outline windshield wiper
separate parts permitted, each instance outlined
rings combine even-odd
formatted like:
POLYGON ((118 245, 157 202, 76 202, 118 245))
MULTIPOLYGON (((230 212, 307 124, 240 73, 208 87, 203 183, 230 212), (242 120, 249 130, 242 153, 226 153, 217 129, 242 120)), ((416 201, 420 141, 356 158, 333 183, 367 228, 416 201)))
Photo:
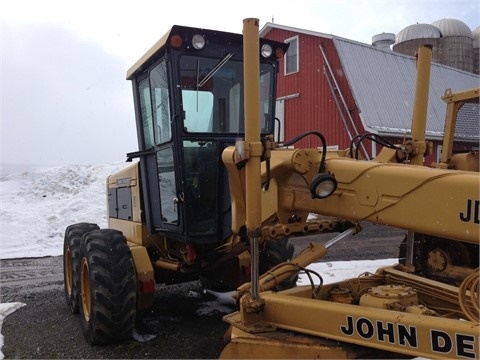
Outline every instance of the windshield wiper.
MULTIPOLYGON (((229 59, 233 56, 233 52, 230 52, 219 62, 214 66, 204 78, 200 81, 198 81, 198 76, 197 79, 197 89, 203 86, 229 59)), ((197 74, 198 72, 198 66, 197 68, 197 74)))

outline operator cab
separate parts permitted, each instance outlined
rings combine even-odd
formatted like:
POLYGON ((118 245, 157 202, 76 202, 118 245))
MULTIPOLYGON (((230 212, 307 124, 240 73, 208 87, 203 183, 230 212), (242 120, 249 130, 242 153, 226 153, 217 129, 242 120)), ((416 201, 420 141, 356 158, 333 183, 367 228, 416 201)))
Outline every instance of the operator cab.
MULTIPOLYGON (((231 209, 227 176, 221 158, 222 151, 244 137, 243 35, 179 26, 173 26, 169 32, 127 72, 127 79, 132 80, 139 148, 138 152, 128 154, 129 158, 138 157, 140 162, 146 225, 150 233, 160 232, 171 238, 189 243, 206 244, 218 244, 231 234, 231 209)), ((261 137, 273 133, 275 113, 276 75, 278 69, 278 57, 282 57, 289 45, 260 38, 260 63, 261 137)))

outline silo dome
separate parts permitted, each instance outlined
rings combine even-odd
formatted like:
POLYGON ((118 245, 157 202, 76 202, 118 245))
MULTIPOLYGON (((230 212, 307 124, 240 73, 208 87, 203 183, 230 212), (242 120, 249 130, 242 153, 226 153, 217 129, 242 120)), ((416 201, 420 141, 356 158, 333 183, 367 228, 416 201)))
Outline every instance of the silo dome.
POLYGON ((378 48, 385 50, 391 50, 390 46, 395 43, 395 34, 391 33, 382 33, 376 35, 372 37, 372 45, 378 48))
POLYGON ((473 46, 474 50, 476 48, 478 49, 480 46, 480 26, 479 26, 472 31, 473 42, 473 46))
POLYGON ((472 32, 468 26, 460 20, 454 19, 442 19, 435 22, 431 24, 436 27, 440 30, 442 37, 455 36, 463 36, 472 38, 472 32))
POLYGON ((416 24, 410 25, 406 27, 399 32, 396 37, 396 44, 406 41, 414 39, 425 38, 440 38, 441 36, 440 30, 434 25, 426 24, 420 23, 422 24, 416 24))

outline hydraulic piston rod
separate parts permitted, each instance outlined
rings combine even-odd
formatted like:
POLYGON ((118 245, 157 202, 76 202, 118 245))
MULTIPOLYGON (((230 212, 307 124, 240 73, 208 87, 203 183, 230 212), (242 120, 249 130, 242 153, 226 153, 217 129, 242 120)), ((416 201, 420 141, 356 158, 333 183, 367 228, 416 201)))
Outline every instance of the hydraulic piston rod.
MULTIPOLYGON (((324 244, 320 243, 312 244, 304 250, 295 258, 288 262, 281 263, 260 277, 256 285, 260 288, 262 292, 274 289, 279 284, 288 279, 302 269, 326 255, 327 249, 334 245, 338 242, 355 233, 356 229, 355 227, 351 227, 338 235, 324 244)), ((237 291, 234 295, 234 299, 237 300, 244 294, 249 291, 253 285, 252 283, 245 283, 237 289, 237 291)))

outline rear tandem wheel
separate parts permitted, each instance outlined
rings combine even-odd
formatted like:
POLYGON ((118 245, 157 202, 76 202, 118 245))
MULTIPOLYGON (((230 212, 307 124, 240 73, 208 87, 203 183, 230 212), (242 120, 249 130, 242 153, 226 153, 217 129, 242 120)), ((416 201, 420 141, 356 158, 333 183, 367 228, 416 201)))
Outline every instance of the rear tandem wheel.
POLYGON ((107 344, 129 339, 132 335, 134 329, 136 312, 136 278, 133 259, 125 238, 120 231, 109 229, 100 229, 86 234, 80 248, 80 270, 79 274, 80 292, 80 307, 82 330, 88 342, 93 345, 107 344))
POLYGON ((100 228, 95 224, 89 223, 79 223, 68 226, 65 232, 63 254, 64 278, 64 286, 67 306, 73 314, 79 314, 79 286, 78 282, 79 276, 79 255, 80 245, 83 235, 93 230, 96 230, 100 228))

